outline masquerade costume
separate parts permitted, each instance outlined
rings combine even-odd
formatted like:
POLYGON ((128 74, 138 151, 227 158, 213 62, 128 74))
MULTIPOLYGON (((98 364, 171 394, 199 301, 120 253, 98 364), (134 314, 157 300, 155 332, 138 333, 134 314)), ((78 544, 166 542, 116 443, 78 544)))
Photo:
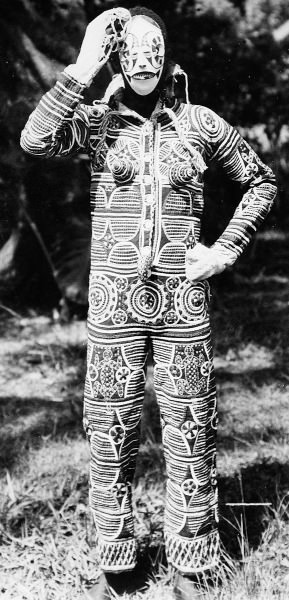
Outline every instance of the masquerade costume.
MULTIPOLYGON (((232 127, 208 108, 187 103, 159 101, 151 117, 147 119, 128 108, 119 99, 119 79, 112 97, 115 80, 103 100, 88 107, 81 103, 84 89, 67 68, 53 88, 42 99, 23 130, 21 143, 24 150, 39 156, 68 156, 78 151, 87 152, 91 162, 91 208, 92 230, 89 294, 87 371, 85 389, 84 426, 91 446, 90 501, 97 529, 100 564, 104 571, 132 570, 137 560, 131 506, 131 485, 134 472, 145 380, 145 367, 148 349, 151 344, 154 366, 154 384, 161 415, 168 481, 165 514, 165 541, 168 561, 182 572, 191 574, 213 567, 218 559, 219 543, 218 530, 215 433, 217 413, 208 309, 210 296, 208 281, 191 282, 186 275, 187 260, 200 235, 203 207, 203 177, 207 162, 216 158, 231 179, 239 181, 247 190, 227 228, 213 246, 214 251, 228 266, 234 263, 269 210, 275 195, 275 181, 271 171, 232 127)), ((125 77, 132 77, 135 66, 132 55, 138 45, 129 33, 120 58, 125 77)), ((157 72, 162 66, 162 41, 152 32, 146 41, 153 51, 145 57, 157 72)), ((175 65, 167 76, 168 91, 179 69, 175 65)), ((142 77, 137 75, 136 86, 141 85, 142 77)))

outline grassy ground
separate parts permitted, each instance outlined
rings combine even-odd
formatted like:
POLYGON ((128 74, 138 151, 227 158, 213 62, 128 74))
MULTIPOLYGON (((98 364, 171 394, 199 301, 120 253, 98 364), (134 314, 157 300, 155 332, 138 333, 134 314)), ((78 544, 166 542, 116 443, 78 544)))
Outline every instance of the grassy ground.
MULTIPOLYGON (((2 422, 0 430, 1 464, 0 497, 1 526, 0 533, 0 598, 4 600, 66 600, 81 598, 82 588, 96 580, 98 575, 94 546, 94 530, 87 504, 88 488, 88 448, 81 429, 81 406, 85 359, 85 323, 79 320, 62 326, 48 317, 30 314, 23 319, 4 314, 0 322, 0 389, 2 422)), ((208 592, 207 597, 228 600, 289 600, 289 428, 288 393, 289 379, 288 356, 288 275, 285 268, 286 240, 262 234, 254 252, 250 257, 250 277, 244 262, 233 275, 226 275, 216 289, 213 304, 213 318, 220 419, 218 442, 221 527, 224 559, 221 584, 208 592), (266 269, 262 266, 264 254, 270 256, 266 269), (231 506, 241 502, 251 506, 231 506)), ((165 562, 162 535, 164 472, 157 408, 149 384, 144 409, 142 440, 135 482, 134 503, 137 535, 141 559, 150 574, 150 586, 146 592, 135 596, 135 600, 172 600, 173 575, 165 562)))

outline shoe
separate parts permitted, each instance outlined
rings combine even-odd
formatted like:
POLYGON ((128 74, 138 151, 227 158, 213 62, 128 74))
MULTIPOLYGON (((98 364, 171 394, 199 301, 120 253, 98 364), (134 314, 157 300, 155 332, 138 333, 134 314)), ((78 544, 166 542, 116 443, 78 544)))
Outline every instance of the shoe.
POLYGON ((89 589, 84 589, 84 598, 87 600, 110 600, 116 596, 116 595, 121 597, 125 594, 131 594, 143 590, 146 586, 146 572, 139 566, 132 570, 119 573, 112 573, 110 572, 102 573, 97 583, 89 589))
POLYGON ((174 597, 177 600, 205 600, 207 597, 206 591, 209 591, 209 586, 202 574, 188 575, 184 575, 178 571, 176 575, 173 591, 174 597))

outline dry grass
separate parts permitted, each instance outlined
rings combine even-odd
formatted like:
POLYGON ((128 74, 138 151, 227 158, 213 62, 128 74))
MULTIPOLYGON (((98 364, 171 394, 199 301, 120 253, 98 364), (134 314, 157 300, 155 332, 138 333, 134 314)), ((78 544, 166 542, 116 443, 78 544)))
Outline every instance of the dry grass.
MULTIPOLYGON (((37 449, 31 447, 20 469, 16 468, 12 474, 7 471, 1 482, 1 511, 2 515, 1 540, 1 590, 3 599, 35 600, 81 598, 82 586, 93 582, 97 579, 98 571, 94 549, 94 530, 87 502, 88 483, 87 476, 88 452, 86 442, 80 437, 71 440, 65 436, 60 440, 43 439, 37 449)), ((276 509, 266 509, 263 516, 263 531, 256 549, 250 548, 246 530, 247 523, 236 517, 229 524, 224 521, 228 532, 237 540, 239 555, 235 560, 224 551, 223 570, 219 573, 222 584, 207 593, 207 598, 246 600, 250 598, 261 600, 277 598, 284 599, 288 596, 289 495, 280 500, 276 509)), ((160 478, 155 479, 156 472, 149 472, 149 478, 139 477, 134 493, 136 528, 142 559, 150 565, 151 578, 149 588, 145 593, 135 595, 135 600, 171 600, 173 573, 165 566, 162 540, 163 482, 160 478)), ((157 457, 156 449, 150 441, 141 447, 140 460, 151 454, 157 457)))
MULTIPOLYGON (((0 481, 0 510, 1 516, 0 541, 1 600, 69 600, 81 598, 83 586, 92 584, 99 574, 95 553, 94 529, 88 505, 88 448, 81 431, 81 407, 86 333, 83 321, 61 326, 48 318, 28 317, 20 322, 15 319, 3 320, 0 324, 2 330, 0 378, 2 382, 0 439, 2 475, 0 481)), ((235 287, 233 281, 231 293, 217 291, 213 324, 216 338, 216 362, 219 391, 219 483, 223 561, 218 584, 207 592, 207 600, 289 600, 289 475, 288 348, 288 277, 280 274, 275 295, 264 273, 248 278, 241 268, 235 287), (249 503, 247 507, 229 506, 241 502, 249 503)), ((148 590, 135 595, 135 600, 172 600, 173 574, 165 561, 162 533, 164 490, 164 469, 157 410, 148 390, 144 411, 142 439, 134 489, 135 525, 141 560, 150 577, 148 590)))

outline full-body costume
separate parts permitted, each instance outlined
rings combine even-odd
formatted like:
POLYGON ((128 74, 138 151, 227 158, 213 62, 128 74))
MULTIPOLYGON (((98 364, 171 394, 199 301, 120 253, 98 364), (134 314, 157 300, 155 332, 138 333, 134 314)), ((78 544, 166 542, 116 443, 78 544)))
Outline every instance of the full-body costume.
POLYGON ((218 556, 216 457, 215 439, 217 412, 208 309, 210 294, 208 281, 193 283, 186 278, 186 258, 199 238, 203 207, 203 173, 209 160, 217 159, 228 176, 246 187, 245 194, 228 226, 213 247, 229 266, 233 264, 270 208, 275 194, 274 176, 232 127, 208 108, 175 101, 169 109, 160 101, 151 117, 147 120, 115 99, 109 103, 95 102, 91 107, 81 103, 84 86, 64 72, 53 89, 46 94, 30 118, 22 134, 22 148, 37 156, 68 156, 77 151, 87 152, 91 161, 91 209, 92 233, 89 296, 87 374, 85 388, 84 424, 91 446, 90 502, 96 524, 100 564, 105 571, 120 571, 133 569, 136 559, 131 506, 131 487, 138 448, 138 434, 144 393, 146 357, 151 344, 154 366, 154 385, 160 409, 168 479, 165 512, 165 541, 168 560, 183 573, 194 573, 215 566, 218 556))

